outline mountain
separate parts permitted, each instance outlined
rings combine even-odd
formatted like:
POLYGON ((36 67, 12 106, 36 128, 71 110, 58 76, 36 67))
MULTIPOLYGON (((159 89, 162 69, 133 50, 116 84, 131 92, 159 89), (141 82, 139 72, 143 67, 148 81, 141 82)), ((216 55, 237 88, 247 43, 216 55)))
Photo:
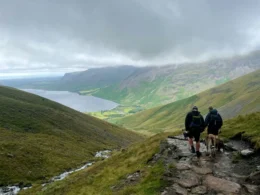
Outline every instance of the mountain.
POLYGON ((171 131, 174 129, 181 129, 184 125, 184 120, 186 113, 190 111, 193 105, 197 106, 203 115, 206 115, 208 111, 208 107, 211 106, 218 109, 224 119, 232 118, 232 117, 258 111, 260 110, 260 70, 258 70, 246 75, 216 87, 210 89, 198 94, 185 99, 161 106, 146 110, 124 118, 118 121, 117 124, 121 125, 130 129, 133 129, 145 133, 156 133, 164 131, 171 131))
POLYGON ((243 56, 236 56, 231 58, 210 60, 203 63, 192 63, 177 65, 173 65, 137 68, 132 74, 119 83, 100 88, 97 88, 93 91, 88 91, 82 94, 89 94, 107 99, 112 100, 125 105, 140 105, 147 108, 168 103, 186 98, 210 88, 229 81, 260 68, 260 50, 243 56))
POLYGON ((132 66, 120 66, 118 67, 110 67, 98 68, 94 68, 81 72, 70 73, 66 73, 62 79, 57 83, 58 88, 61 89, 67 89, 75 91, 77 91, 96 88, 101 88, 115 84, 120 82, 132 74, 137 68, 132 66))
POLYGON ((74 168, 92 159, 96 152, 105 149, 115 149, 126 146, 134 142, 143 139, 140 135, 85 114, 76 111, 47 99, 18 90, 12 88, 0 86, 0 175, 0 185, 5 185, 9 183, 30 182, 35 182, 49 179, 51 177, 71 168, 74 168))
POLYGON ((256 51, 246 55, 236 56, 230 58, 216 59, 200 63, 196 63, 174 64, 162 66, 138 67, 128 66, 110 67, 96 68, 85 70, 87 71, 66 74, 61 79, 51 82, 41 82, 28 84, 24 86, 19 85, 19 87, 28 88, 28 86, 31 88, 55 90, 65 90, 77 92, 86 95, 91 95, 114 101, 122 105, 135 106, 139 106, 147 108, 165 104, 183 99, 199 93, 205 90, 234 79, 238 77, 254 71, 260 68, 260 51, 256 51))

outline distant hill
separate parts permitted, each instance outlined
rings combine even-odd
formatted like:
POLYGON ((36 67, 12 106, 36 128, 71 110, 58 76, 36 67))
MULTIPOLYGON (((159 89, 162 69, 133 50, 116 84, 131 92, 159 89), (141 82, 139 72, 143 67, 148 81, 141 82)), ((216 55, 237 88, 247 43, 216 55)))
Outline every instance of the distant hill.
POLYGON ((132 66, 120 66, 118 67, 110 67, 98 68, 94 68, 81 72, 70 73, 66 73, 62 79, 57 83, 58 88, 68 90, 77 91, 96 88, 101 88, 109 86, 115 84, 119 83, 123 80, 131 75, 137 68, 132 66))
POLYGON ((135 105, 147 108, 165 104, 183 99, 199 93, 205 90, 216 86, 256 70, 260 68, 260 51, 256 51, 247 55, 235 56, 230 58, 216 59, 200 63, 173 64, 162 66, 141 67, 125 66, 96 68, 90 69, 82 72, 70 73, 65 74, 63 78, 50 82, 32 82, 21 87, 18 82, 14 87, 33 88, 55 90, 66 90, 80 93, 86 95, 91 95, 114 101, 120 104, 131 106, 135 105))
POLYGON ((51 177, 71 168, 74 168, 92 159, 96 152, 105 149, 113 149, 128 145, 134 142, 142 139, 142 137, 132 132, 87 115, 81 113, 44 98, 11 88, 0 86, 0 180, 0 186, 10 183, 29 182, 35 182, 39 180, 47 180, 51 177))
POLYGON ((226 83, 185 99, 151 109, 146 110, 122 119, 117 122, 119 125, 145 133, 156 133, 164 131, 172 131, 175 129, 179 129, 183 128, 184 120, 186 113, 191 110, 193 105, 197 106, 203 115, 207 114, 209 105, 218 109, 224 119, 231 118, 235 116, 260 111, 260 70, 256 71, 226 83))
POLYGON ((260 68, 260 50, 246 55, 223 59, 218 59, 207 61, 203 63, 193 63, 178 65, 170 65, 158 67, 146 67, 138 68, 129 76, 120 82, 112 85, 107 85, 106 87, 98 88, 93 91, 86 91, 85 94, 89 94, 107 99, 112 100, 125 105, 140 105, 147 108, 156 106, 183 99, 189 97, 205 90, 234 79, 260 68))

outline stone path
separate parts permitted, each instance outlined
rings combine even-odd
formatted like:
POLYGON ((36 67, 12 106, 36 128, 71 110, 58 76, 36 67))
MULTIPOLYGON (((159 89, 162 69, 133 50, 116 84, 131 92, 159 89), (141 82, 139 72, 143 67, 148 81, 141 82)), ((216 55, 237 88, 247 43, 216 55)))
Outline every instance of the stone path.
POLYGON ((172 159, 172 162, 176 163, 175 171, 170 174, 169 173, 165 174, 164 179, 169 183, 168 187, 164 189, 161 195, 176 195, 174 194, 183 195, 199 194, 218 195, 250 195, 248 194, 256 195, 260 195, 260 189, 258 181, 260 182, 260 173, 257 172, 248 176, 249 175, 240 175, 236 173, 233 173, 232 169, 233 165, 232 160, 232 153, 227 152, 217 153, 217 155, 214 159, 205 155, 206 151, 205 145, 201 142, 201 149, 202 155, 199 159, 193 154, 192 154, 189 149, 188 143, 185 139, 184 141, 182 136, 177 136, 174 138, 168 138, 167 141, 168 144, 166 150, 168 150, 168 158, 172 159), (254 177, 254 180, 250 179, 250 178, 254 177), (174 148, 176 149, 170 152, 174 148))

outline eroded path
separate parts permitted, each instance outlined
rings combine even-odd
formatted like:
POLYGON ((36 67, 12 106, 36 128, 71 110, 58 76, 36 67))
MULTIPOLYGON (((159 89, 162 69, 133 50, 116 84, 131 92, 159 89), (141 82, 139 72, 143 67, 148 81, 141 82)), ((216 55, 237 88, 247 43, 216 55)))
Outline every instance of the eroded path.
POLYGON ((198 158, 190 152, 188 142, 181 136, 175 136, 177 137, 168 138, 166 142, 162 143, 160 152, 162 156, 166 156, 167 171, 166 172, 163 179, 167 181, 169 187, 165 188, 161 194, 162 195, 170 195, 179 194, 183 195, 190 194, 198 194, 219 195, 223 194, 228 195, 234 194, 243 195, 251 194, 260 195, 260 171, 257 171, 257 166, 260 161, 258 157, 248 157, 248 159, 241 159, 241 162, 234 163, 234 154, 230 151, 225 151, 217 153, 216 159, 206 156, 206 148, 204 144, 201 144, 202 157, 198 158), (175 168, 169 168, 171 163, 177 164, 175 168), (244 166, 246 170, 242 170, 244 166))

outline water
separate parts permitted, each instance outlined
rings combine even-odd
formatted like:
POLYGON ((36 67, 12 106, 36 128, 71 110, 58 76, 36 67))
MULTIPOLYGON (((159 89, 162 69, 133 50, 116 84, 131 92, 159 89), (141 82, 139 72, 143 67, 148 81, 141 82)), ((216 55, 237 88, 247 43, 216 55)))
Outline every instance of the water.
POLYGON ((81 112, 94 112, 104 110, 110 110, 118 106, 118 104, 114 102, 100 98, 99 98, 92 96, 88 96, 80 95, 76 93, 65 91, 52 91, 33 89, 21 89, 21 90, 34 94, 41 96, 46 98, 64 105, 81 112))
MULTIPOLYGON (((47 183, 42 184, 43 187, 47 185, 56 181, 59 181, 64 179, 69 175, 72 173, 82 170, 88 167, 89 167, 95 163, 93 162, 88 162, 90 163, 86 163, 86 164, 79 168, 64 172, 59 175, 54 177, 47 183)), ((32 187, 19 188, 21 187, 15 186, 6 186, 8 187, 4 187, 0 188, 0 195, 14 195, 18 194, 18 193, 21 189, 25 190, 32 187)), ((110 150, 103 150, 105 151, 100 151, 96 152, 95 157, 109 158, 112 151, 110 150)))

